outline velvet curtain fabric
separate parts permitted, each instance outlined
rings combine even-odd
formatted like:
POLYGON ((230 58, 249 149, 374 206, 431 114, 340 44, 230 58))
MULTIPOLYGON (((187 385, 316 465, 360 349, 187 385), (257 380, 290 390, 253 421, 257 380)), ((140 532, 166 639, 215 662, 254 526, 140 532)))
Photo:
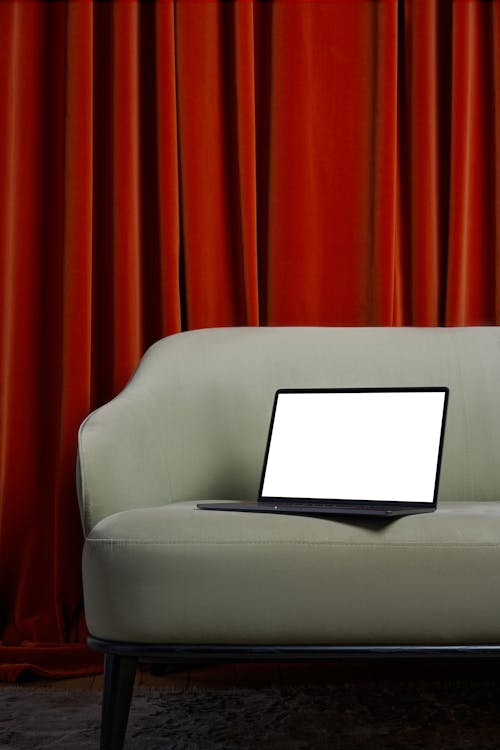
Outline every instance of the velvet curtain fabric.
POLYGON ((81 533, 74 486, 76 427, 91 409, 112 397, 125 383, 146 347, 159 337, 192 328, 235 325, 471 325, 500 323, 500 3, 462 0, 237 1, 73 2, 0 2, 0 450, 1 677, 14 679, 26 665, 48 674, 75 674, 99 669, 100 659, 86 650, 80 579, 81 533))

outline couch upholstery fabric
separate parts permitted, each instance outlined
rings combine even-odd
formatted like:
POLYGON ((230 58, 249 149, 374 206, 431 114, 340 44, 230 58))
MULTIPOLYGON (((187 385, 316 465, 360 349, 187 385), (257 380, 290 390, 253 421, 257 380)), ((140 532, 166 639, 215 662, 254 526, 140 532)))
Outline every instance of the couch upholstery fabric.
POLYGON ((86 537, 83 560, 85 610, 90 633, 104 639, 150 643, 286 644, 426 644, 498 642, 500 615, 500 432, 500 336, 497 328, 423 329, 235 328, 187 332, 159 341, 145 355, 129 384, 115 399, 89 416, 80 429, 78 467, 79 500, 86 537), (198 500, 247 500, 256 498, 274 392, 283 387, 356 387, 448 385, 450 393, 437 513, 383 521, 204 512, 195 507, 198 500))

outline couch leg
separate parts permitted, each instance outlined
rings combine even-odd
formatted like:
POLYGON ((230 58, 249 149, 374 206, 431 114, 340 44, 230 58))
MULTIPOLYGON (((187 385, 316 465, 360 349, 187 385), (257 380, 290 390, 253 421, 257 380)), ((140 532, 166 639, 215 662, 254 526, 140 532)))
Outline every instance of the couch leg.
POLYGON ((101 727, 101 737, 100 746, 101 750, 122 750, 124 743, 137 663, 137 659, 133 657, 106 654, 101 727))

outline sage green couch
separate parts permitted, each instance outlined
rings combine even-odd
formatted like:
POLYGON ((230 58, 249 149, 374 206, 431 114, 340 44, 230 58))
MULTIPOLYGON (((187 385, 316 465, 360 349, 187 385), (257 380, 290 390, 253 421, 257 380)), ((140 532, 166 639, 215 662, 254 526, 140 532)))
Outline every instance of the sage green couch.
POLYGON ((331 658, 336 654, 484 652, 497 654, 500 635, 500 333, 497 327, 453 328, 268 328, 209 328, 163 338, 148 350, 126 388, 112 401, 91 414, 80 427, 77 479, 85 542, 83 557, 84 601, 91 644, 108 654, 101 748, 122 748, 136 658, 169 660, 331 658), (251 500, 256 498, 274 393, 280 387, 444 386, 450 389, 437 512, 384 521, 202 511, 195 506, 199 500, 251 500))

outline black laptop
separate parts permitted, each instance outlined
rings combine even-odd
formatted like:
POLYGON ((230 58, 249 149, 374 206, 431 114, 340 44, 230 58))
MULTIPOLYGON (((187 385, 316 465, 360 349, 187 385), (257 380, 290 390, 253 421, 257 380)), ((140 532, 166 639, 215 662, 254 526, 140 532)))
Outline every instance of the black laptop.
POLYGON ((364 515, 399 516, 434 511, 436 507, 449 391, 447 387, 399 387, 393 388, 309 389, 279 389, 275 395, 257 502, 206 502, 198 504, 199 508, 210 510, 264 512, 309 515, 364 515))

